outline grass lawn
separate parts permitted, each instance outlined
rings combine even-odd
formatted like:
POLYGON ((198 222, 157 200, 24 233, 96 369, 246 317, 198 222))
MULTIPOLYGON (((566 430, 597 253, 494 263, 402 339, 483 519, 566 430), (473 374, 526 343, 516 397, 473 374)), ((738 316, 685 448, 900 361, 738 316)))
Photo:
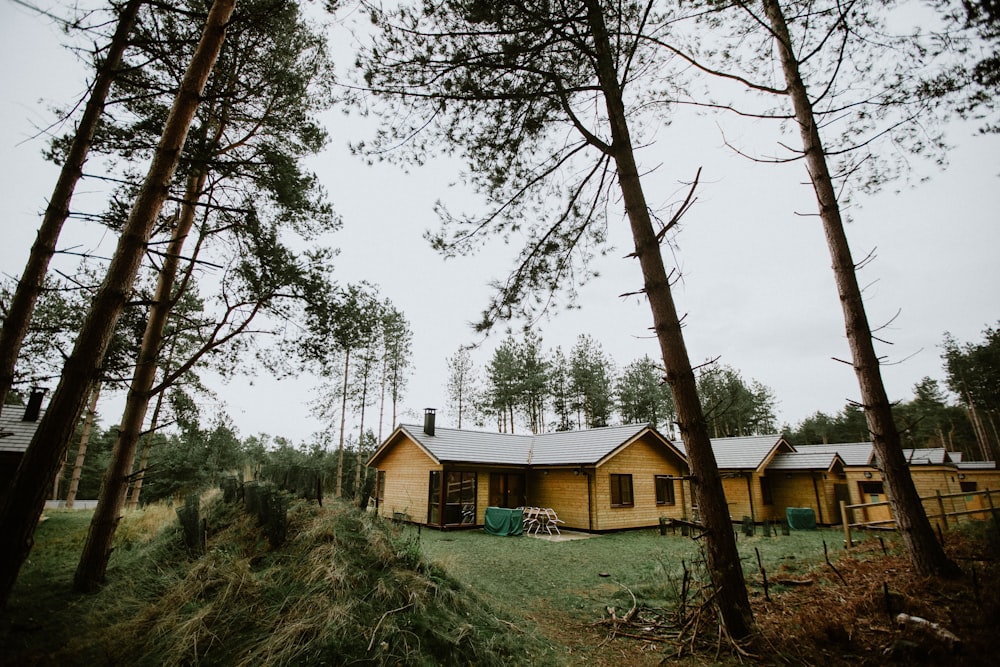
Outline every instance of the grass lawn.
MULTIPOLYGON (((500 607, 513 613, 542 608, 560 612, 582 624, 606 616, 606 605, 627 609, 633 604, 626 587, 645 604, 658 608, 675 604, 685 567, 700 581, 706 580, 699 542, 677 534, 660 535, 657 529, 604 534, 574 541, 552 542, 530 537, 495 537, 478 530, 445 531, 421 530, 419 538, 424 555, 500 607)), ((758 529, 757 535, 749 538, 740 534, 737 541, 748 585, 763 592, 757 552, 769 580, 778 575, 792 578, 820 565, 832 579, 836 574, 824 564, 824 540, 832 562, 843 553, 843 534, 840 530, 823 529, 766 537, 758 529)), ((409 526, 404 530, 415 536, 417 529, 409 526)), ((771 591, 781 589, 772 585, 771 591)))
POLYGON ((68 590, 91 512, 47 512, 6 611, 0 614, 0 665, 201 664, 388 664, 653 666, 668 661, 689 666, 751 664, 818 664, 851 667, 880 667, 888 658, 911 665, 993 667, 1000 648, 999 532, 984 524, 946 533, 946 544, 967 575, 949 582, 914 576, 895 534, 866 534, 864 543, 846 555, 840 530, 793 531, 791 535, 737 537, 758 631, 749 655, 725 649, 711 608, 702 606, 707 589, 699 541, 653 529, 609 534, 559 542, 529 537, 493 537, 479 530, 445 532, 384 523, 345 504, 332 503, 322 508, 301 501, 292 508, 290 541, 272 550, 252 517, 227 504, 213 504, 208 553, 195 559, 184 550, 172 508, 151 507, 123 518, 104 590, 84 597, 68 590), (954 654, 933 639, 898 628, 893 615, 899 611, 940 623, 961 637, 965 650, 954 654), (677 604, 685 571, 692 576, 684 606, 677 604), (764 595, 762 569, 768 576, 770 600, 764 595), (635 604, 636 617, 622 619, 635 604))

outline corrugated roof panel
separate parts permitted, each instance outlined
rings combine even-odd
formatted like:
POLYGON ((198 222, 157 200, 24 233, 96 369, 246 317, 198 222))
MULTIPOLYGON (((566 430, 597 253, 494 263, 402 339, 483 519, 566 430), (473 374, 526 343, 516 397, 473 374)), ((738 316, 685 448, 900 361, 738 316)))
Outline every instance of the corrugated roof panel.
POLYGON ((758 469, 781 439, 780 434, 770 434, 771 435, 723 438, 715 438, 711 440, 712 446, 719 469, 758 469))
POLYGON ((634 424, 623 426, 595 428, 583 431, 569 431, 540 434, 534 438, 534 453, 532 464, 536 465, 585 464, 595 464, 648 428, 648 424, 634 424))
POLYGON ((842 458, 847 466, 871 466, 873 461, 873 445, 869 442, 861 443, 848 443, 805 445, 797 445, 793 448, 800 453, 836 453, 842 458))
POLYGON ((906 461, 912 465, 942 465, 950 462, 947 450, 943 448, 919 448, 917 449, 903 449, 903 454, 906 461))
POLYGON ((837 459, 837 454, 820 452, 812 453, 790 452, 780 452, 774 456, 767 466, 768 471, 776 470, 823 471, 831 469, 837 459))
POLYGON ((596 463, 647 428, 647 424, 632 425, 539 434, 510 434, 464 430, 436 427, 434 436, 428 436, 421 425, 401 425, 404 431, 440 461, 506 465, 587 465, 596 463))
POLYGON ((4 434, 0 439, 0 451, 17 452, 24 452, 30 444, 38 425, 38 421, 21 421, 26 407, 15 405, 5 405, 0 416, 0 434, 4 434))

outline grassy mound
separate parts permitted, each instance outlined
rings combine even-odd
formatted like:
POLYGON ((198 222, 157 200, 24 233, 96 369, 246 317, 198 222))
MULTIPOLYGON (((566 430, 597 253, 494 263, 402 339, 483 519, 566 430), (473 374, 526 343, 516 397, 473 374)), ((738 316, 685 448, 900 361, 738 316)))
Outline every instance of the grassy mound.
POLYGON ((76 518, 58 517, 40 526, 37 566, 51 573, 43 580, 27 571, 4 617, 0 638, 0 661, 9 664, 143 664, 308 665, 330 664, 475 665, 542 664, 554 662, 554 652, 540 639, 515 630, 510 622, 497 617, 480 598, 422 558, 418 543, 379 519, 344 505, 322 508, 302 501, 291 505, 287 542, 273 550, 251 516, 217 498, 208 504, 207 553, 196 559, 189 558, 175 520, 158 532, 126 523, 108 575, 110 584, 96 596, 78 596, 67 593, 80 541, 85 530, 69 524, 76 518), (54 543, 60 543, 58 565, 46 559, 54 543), (47 613, 59 602, 59 612, 47 613))

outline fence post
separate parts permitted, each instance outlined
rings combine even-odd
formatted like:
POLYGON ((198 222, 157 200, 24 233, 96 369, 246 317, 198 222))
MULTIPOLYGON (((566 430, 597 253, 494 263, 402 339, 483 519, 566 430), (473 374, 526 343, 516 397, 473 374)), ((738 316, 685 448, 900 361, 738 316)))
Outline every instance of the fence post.
POLYGON ((851 537, 850 524, 850 519, 848 515, 848 511, 844 500, 839 501, 845 536, 845 549, 849 549, 853 546, 851 537))
POLYGON ((940 490, 938 488, 935 492, 937 499, 938 504, 942 522, 945 530, 949 530, 947 515, 945 511, 943 500, 941 496, 940 490))

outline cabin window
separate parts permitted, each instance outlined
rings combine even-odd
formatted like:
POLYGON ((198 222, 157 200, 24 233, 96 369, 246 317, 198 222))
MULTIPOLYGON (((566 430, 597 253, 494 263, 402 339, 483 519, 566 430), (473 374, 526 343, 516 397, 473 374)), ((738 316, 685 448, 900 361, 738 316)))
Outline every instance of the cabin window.
POLYGON ((657 505, 675 505, 674 482, 673 478, 666 476, 655 476, 656 502, 657 505))
POLYGON ((863 481, 859 483, 859 490, 862 496, 868 496, 869 502, 879 502, 882 500, 881 496, 884 495, 883 481, 863 481))
POLYGON ((445 513, 444 517, 446 525, 453 525, 474 524, 476 513, 476 472, 448 471, 445 478, 446 486, 444 491, 445 501, 445 513))
POLYGON ((428 523, 431 525, 441 525, 440 515, 441 501, 441 480, 442 472, 437 470, 430 471, 429 487, 428 510, 428 523))
POLYGON ((760 487, 762 502, 765 505, 774 505, 773 496, 773 490, 770 478, 765 476, 760 478, 760 487))
POLYGON ((378 470, 376 476, 376 507, 382 507, 384 500, 386 473, 384 470, 378 470))
POLYGON ((430 471, 428 523, 434 525, 441 525, 445 526, 474 524, 476 515, 476 473, 467 471, 430 471))
POLYGON ((632 475, 628 474, 610 474, 611 502, 612 507, 630 507, 634 505, 633 498, 632 475))
POLYGON ((960 481, 960 491, 967 493, 972 493, 977 491, 977 481, 960 481))

